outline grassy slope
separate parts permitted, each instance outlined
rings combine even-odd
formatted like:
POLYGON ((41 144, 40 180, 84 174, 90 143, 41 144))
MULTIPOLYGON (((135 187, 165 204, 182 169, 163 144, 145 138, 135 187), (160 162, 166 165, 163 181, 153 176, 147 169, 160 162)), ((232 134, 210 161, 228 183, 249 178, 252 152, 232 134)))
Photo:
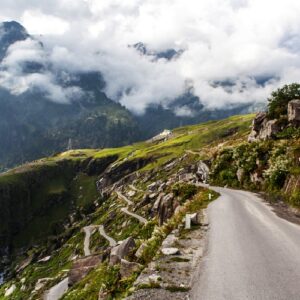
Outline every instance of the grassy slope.
MULTIPOLYGON (((77 208, 87 206, 98 198, 95 184, 96 176, 89 176, 83 172, 79 173, 77 171, 80 164, 88 159, 103 159, 108 156, 117 155, 118 159, 117 163, 122 163, 123 159, 133 160, 137 158, 160 157, 143 169, 148 170, 158 166, 171 159, 179 156, 188 151, 197 151, 202 159, 209 158, 214 148, 221 143, 230 144, 244 138, 248 134, 250 122, 254 115, 236 116, 225 120, 209 122, 204 124, 185 127, 174 130, 173 138, 165 142, 156 144, 145 142, 119 148, 99 150, 73 150, 27 164, 0 175, 0 192, 13 194, 19 196, 18 205, 22 204, 22 199, 30 198, 28 205, 35 211, 27 213, 32 217, 31 213, 38 212, 47 206, 47 214, 41 218, 33 216, 32 222, 25 222, 33 242, 42 236, 49 233, 49 225, 65 218, 72 208, 72 202, 77 208), (238 133, 229 134, 233 128, 238 133), (28 184, 32 186, 28 192, 28 184), (52 201, 56 205, 50 205, 52 201)), ((21 235, 16 237, 18 247, 26 244, 29 237, 21 235)))
MULTIPOLYGON (((41 237, 47 237, 48 249, 52 247, 53 242, 58 246, 57 250, 51 252, 52 257, 49 262, 42 264, 35 262, 28 267, 14 280, 0 288, 0 300, 6 287, 15 282, 17 286, 17 291, 11 299, 27 299, 38 278, 51 277, 49 285, 60 279, 64 275, 64 270, 70 267, 70 258, 75 255, 82 254, 82 247, 83 237, 80 230, 84 225, 105 223, 109 234, 119 240, 132 235, 139 239, 146 239, 151 236, 155 223, 150 222, 147 228, 141 227, 134 219, 129 221, 124 228, 124 222, 129 219, 119 212, 121 204, 116 198, 112 197, 102 203, 98 196, 95 186, 97 175, 88 175, 86 171, 87 160, 104 160, 108 157, 117 156, 117 161, 113 164, 118 164, 139 158, 155 158, 141 170, 146 172, 155 168, 158 170, 157 176, 168 176, 159 172, 160 166, 171 159, 187 154, 191 162, 201 159, 208 159, 222 146, 231 146, 241 143, 247 137, 253 115, 235 116, 225 120, 210 122, 203 124, 174 129, 172 138, 162 143, 155 143, 145 142, 119 148, 99 150, 74 150, 66 152, 25 165, 0 175, 0 193, 7 195, 7 187, 11 191, 28 191, 28 183, 32 184, 30 178, 40 178, 35 186, 30 186, 30 208, 37 208, 30 221, 26 222, 25 230, 21 230, 13 241, 14 246, 24 245, 30 241, 37 246, 28 251, 27 257, 43 253, 44 243, 41 237), (63 235, 58 240, 53 234, 56 228, 49 228, 49 224, 54 223, 59 234, 59 222, 63 223, 68 215, 80 208, 80 213, 89 217, 79 218, 63 231, 63 235), (26 291, 20 291, 21 286, 20 277, 26 277, 26 291), (46 219, 39 216, 38 211, 46 207, 47 215, 46 219), (96 199, 100 207, 89 210, 96 199), (47 207, 49 203, 55 203, 51 206, 53 213, 47 207), (53 176, 49 176, 49 169, 53 170, 53 176)), ((95 235, 92 240, 93 245, 98 244, 99 251, 106 246, 105 241, 95 235)), ((115 270, 111 269, 107 270, 107 266, 103 265, 104 271, 95 270, 95 277, 99 272, 111 279, 111 275, 115 270)), ((47 285, 35 296, 38 297, 47 285)), ((24 201, 21 196, 18 201, 24 201)), ((44 255, 50 254, 46 250, 44 255)))

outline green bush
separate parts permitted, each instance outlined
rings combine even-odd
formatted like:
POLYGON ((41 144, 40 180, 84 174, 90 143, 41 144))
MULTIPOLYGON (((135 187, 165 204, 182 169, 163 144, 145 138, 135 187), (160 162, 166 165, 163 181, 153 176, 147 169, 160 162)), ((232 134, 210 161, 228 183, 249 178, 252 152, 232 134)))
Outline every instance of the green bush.
POLYGON ((300 207, 300 191, 299 189, 295 191, 294 191, 291 196, 290 199, 290 203, 294 206, 300 207))
POLYGON ((226 183, 228 181, 230 182, 236 180, 236 175, 233 171, 229 169, 230 170, 224 170, 220 172, 220 178, 222 181, 226 183))
POLYGON ((182 183, 178 183, 173 186, 172 191, 176 197, 177 196, 181 198, 180 199, 182 203, 194 196, 197 193, 198 189, 195 185, 191 184, 182 183))
POLYGON ((270 98, 267 100, 269 101, 268 106, 268 117, 271 119, 277 119, 281 117, 279 116, 286 115, 287 115, 287 108, 288 102, 294 99, 300 99, 300 84, 296 83, 291 83, 293 84, 286 85, 281 88, 278 89, 272 93, 270 98))
POLYGON ((277 134, 277 137, 283 139, 300 138, 300 128, 290 127, 285 128, 284 130, 277 134))

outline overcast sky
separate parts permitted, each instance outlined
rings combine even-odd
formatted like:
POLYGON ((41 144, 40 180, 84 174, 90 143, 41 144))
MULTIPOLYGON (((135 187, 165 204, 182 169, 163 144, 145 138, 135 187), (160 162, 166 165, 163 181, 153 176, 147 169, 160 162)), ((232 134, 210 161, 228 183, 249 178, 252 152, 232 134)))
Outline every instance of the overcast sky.
MULTIPOLYGON (((225 107, 239 103, 264 102, 271 91, 284 83, 299 82, 300 74, 300 0, 141 0, 0 0, 0 21, 17 20, 32 34, 39 36, 43 41, 48 53, 48 57, 54 65, 71 71, 98 70, 102 72, 107 83, 106 92, 112 99, 119 101, 134 112, 141 113, 149 103, 160 103, 167 105, 175 98, 183 93, 187 85, 193 85, 195 93, 208 108, 225 107), (150 56, 142 56, 135 50, 127 46, 141 41, 154 51, 160 51, 170 48, 185 50, 180 57, 171 61, 163 59, 155 60, 150 56), (215 83, 232 81, 232 86, 223 87, 215 83), (262 86, 256 81, 268 78, 262 86)), ((15 46, 20 56, 32 46, 36 52, 30 52, 40 60, 44 59, 37 45, 23 44, 15 46)), ((28 78, 29 82, 37 82, 42 85, 53 84, 53 78, 46 73, 44 78, 28 78)), ((15 58, 6 63, 16 72, 15 58)), ((15 73, 5 74, 9 80, 2 80, 2 84, 10 82, 15 73)), ((62 91, 58 87, 52 98, 58 97, 62 91)), ((14 82, 13 88, 20 91, 20 82, 14 82)), ((22 80, 24 91, 28 82, 22 80)), ((66 91, 72 96, 76 90, 66 91)), ((11 49, 11 57, 16 56, 11 49)))

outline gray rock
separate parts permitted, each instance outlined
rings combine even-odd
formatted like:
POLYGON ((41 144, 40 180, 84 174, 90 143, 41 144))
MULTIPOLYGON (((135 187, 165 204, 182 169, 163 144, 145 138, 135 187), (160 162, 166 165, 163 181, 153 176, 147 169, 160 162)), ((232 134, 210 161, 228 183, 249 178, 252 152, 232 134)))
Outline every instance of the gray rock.
POLYGON ((162 200, 165 195, 164 193, 160 193, 156 199, 152 208, 152 211, 153 215, 156 215, 158 212, 160 205, 160 204, 162 200))
POLYGON ((128 277, 132 275, 135 272, 139 270, 142 266, 139 264, 134 262, 130 262, 124 259, 121 259, 121 263, 120 272, 122 278, 128 277))
POLYGON ((110 255, 110 265, 114 265, 120 263, 122 259, 129 255, 132 250, 136 247, 136 244, 133 238, 131 237, 130 237, 125 240, 121 242, 121 244, 116 246, 112 248, 110 255))
POLYGON ((280 131, 280 127, 278 126, 278 122, 275 118, 275 120, 271 120, 266 122, 264 126, 261 130, 259 134, 259 139, 264 140, 270 139, 274 137, 280 131))
POLYGON ((202 161, 201 161, 197 164, 197 168, 196 175, 201 182, 208 182, 209 178, 209 173, 210 171, 208 166, 202 161))
POLYGON ((179 254, 179 249, 174 247, 171 247, 167 248, 162 248, 161 251, 164 255, 174 255, 179 254))
POLYGON ((159 283, 161 279, 161 277, 159 275, 153 274, 148 277, 149 283, 155 284, 159 284, 159 283))
POLYGON ((146 243, 142 243, 138 249, 135 254, 136 257, 139 258, 142 256, 144 250, 147 246, 147 245, 146 243))
POLYGON ((299 126, 300 124, 300 100, 293 100, 288 103, 288 121, 295 125, 299 126))
POLYGON ((265 140, 274 138, 279 131, 280 131, 280 127, 278 124, 278 120, 276 119, 272 120, 268 120, 267 117, 266 113, 260 113, 262 112, 258 113, 253 121, 252 126, 252 130, 249 136, 248 137, 248 141, 251 142, 259 140, 265 140))
POLYGON ((72 285, 78 282, 88 274, 88 272, 95 268, 103 261, 103 257, 100 255, 96 255, 94 256, 90 256, 85 258, 79 259, 75 261, 68 275, 69 275, 69 284, 72 285))
POLYGON ((16 289, 16 285, 14 284, 12 285, 8 288, 5 290, 5 297, 8 297, 12 295, 16 289))
POLYGON ((174 195, 173 193, 169 193, 163 197, 160 203, 158 212, 159 220, 159 225, 162 226, 166 219, 167 219, 173 214, 174 210, 173 203, 174 195))

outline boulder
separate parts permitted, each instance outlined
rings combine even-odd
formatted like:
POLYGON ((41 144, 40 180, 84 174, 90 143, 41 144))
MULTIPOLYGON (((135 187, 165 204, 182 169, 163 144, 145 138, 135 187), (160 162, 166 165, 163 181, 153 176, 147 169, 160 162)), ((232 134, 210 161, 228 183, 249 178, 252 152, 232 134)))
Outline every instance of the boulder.
POLYGON ((91 256, 84 258, 75 261, 70 271, 69 272, 69 284, 72 285, 78 282, 88 274, 88 272, 95 268, 103 261, 103 257, 100 255, 94 255, 96 256, 91 256))
POLYGON ((125 278, 130 276, 135 272, 139 270, 142 266, 139 264, 134 262, 130 262, 124 259, 121 259, 121 263, 120 272, 122 278, 125 278))
POLYGON ((14 284, 12 285, 8 288, 5 290, 5 297, 7 297, 11 296, 16 289, 16 285, 14 284))
POLYGON ((252 128, 257 132, 259 132, 261 128, 263 123, 267 116, 266 112, 259 112, 255 117, 252 123, 252 128))
POLYGON ((251 142, 259 140, 265 140, 274 138, 279 131, 280 131, 280 127, 278 124, 278 120, 276 119, 272 120, 268 120, 267 117, 266 113, 258 113, 253 121, 252 126, 252 130, 249 136, 248 137, 248 141, 251 142))
POLYGON ((160 203, 158 211, 159 222, 159 226, 162 226, 166 219, 168 219, 173 213, 173 203, 174 195, 173 193, 169 193, 163 197, 160 203))
POLYGON ((300 100, 291 100, 288 104, 288 121, 294 125, 299 126, 300 124, 300 100))
POLYGON ((174 244, 178 241, 178 239, 175 235, 175 233, 171 232, 173 233, 170 233, 162 243, 161 247, 164 248, 170 248, 170 247, 172 248, 174 244))
POLYGON ((171 255, 175 255, 180 253, 178 248, 172 247, 168 247, 170 248, 162 248, 161 251, 164 255, 169 255, 167 256, 171 255))
POLYGON ((162 200, 165 195, 164 193, 160 193, 156 199, 152 208, 152 214, 155 215, 157 214, 160 206, 160 204, 162 200))
POLYGON ((121 242, 121 244, 116 246, 112 248, 110 255, 110 265, 114 265, 120 263, 122 259, 129 255, 132 250, 136 247, 136 244, 133 238, 131 237, 130 237, 125 240, 121 242))
POLYGON ((252 130, 248 138, 248 141, 251 142, 255 141, 259 139, 259 134, 263 126, 263 123, 265 123, 267 119, 267 114, 264 112, 259 112, 256 116, 252 122, 252 130))
POLYGON ((278 122, 276 118, 275 120, 271 120, 266 122, 261 130, 259 134, 259 139, 264 140, 270 139, 274 137, 280 131, 280 127, 278 126, 278 122))
POLYGON ((147 246, 148 245, 144 242, 145 243, 142 243, 138 249, 135 254, 136 257, 139 258, 141 257, 144 251, 147 246))
POLYGON ((209 179, 209 173, 210 171, 208 165, 202 161, 201 161, 197 164, 197 168, 196 175, 199 181, 206 183, 209 179))

